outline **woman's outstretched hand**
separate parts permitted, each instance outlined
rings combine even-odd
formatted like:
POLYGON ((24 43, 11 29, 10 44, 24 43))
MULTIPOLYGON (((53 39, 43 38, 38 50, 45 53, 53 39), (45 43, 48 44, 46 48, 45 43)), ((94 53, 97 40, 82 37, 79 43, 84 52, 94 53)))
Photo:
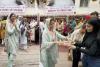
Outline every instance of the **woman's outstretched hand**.
POLYGON ((73 42, 65 42, 64 45, 65 46, 69 49, 75 49, 77 47, 73 45, 75 43, 73 42))
POLYGON ((55 41, 53 42, 49 42, 47 43, 52 43, 57 45, 61 45, 67 47, 69 49, 75 49, 77 47, 73 45, 74 43, 75 42, 65 41, 55 41))

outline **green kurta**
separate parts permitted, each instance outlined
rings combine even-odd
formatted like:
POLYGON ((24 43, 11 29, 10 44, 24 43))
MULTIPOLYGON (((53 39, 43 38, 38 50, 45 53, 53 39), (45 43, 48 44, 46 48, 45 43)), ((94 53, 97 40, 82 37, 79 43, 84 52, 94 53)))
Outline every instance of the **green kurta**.
MULTIPOLYGON (((40 57, 42 63, 44 67, 55 67, 56 62, 57 64, 58 50, 58 46, 52 43, 48 43, 48 42, 52 42, 53 38, 48 32, 46 29, 43 33, 42 38, 41 52, 40 57)), ((59 32, 53 31, 56 33, 56 37, 57 41, 59 39, 64 39, 65 37, 58 33, 59 32)))

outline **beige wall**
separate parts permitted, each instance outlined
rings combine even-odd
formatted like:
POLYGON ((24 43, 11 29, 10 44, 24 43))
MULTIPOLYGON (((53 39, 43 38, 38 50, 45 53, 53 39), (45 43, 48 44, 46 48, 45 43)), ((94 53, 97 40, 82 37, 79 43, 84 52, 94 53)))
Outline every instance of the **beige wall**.
POLYGON ((100 3, 99 2, 100 0, 94 1, 90 0, 89 5, 88 7, 80 7, 80 0, 76 0, 75 4, 76 10, 76 14, 80 14, 78 15, 83 14, 88 14, 94 11, 98 11, 100 14, 100 3))

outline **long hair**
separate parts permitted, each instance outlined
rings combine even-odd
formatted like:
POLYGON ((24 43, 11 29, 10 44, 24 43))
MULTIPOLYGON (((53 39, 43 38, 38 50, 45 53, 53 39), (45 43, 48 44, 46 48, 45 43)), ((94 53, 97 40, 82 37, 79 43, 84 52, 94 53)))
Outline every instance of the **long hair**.
POLYGON ((97 19, 91 18, 93 19, 90 19, 87 23, 93 26, 93 31, 91 32, 87 32, 87 30, 83 39, 83 41, 87 39, 88 36, 92 34, 96 36, 98 36, 98 33, 100 29, 98 19, 97 19))

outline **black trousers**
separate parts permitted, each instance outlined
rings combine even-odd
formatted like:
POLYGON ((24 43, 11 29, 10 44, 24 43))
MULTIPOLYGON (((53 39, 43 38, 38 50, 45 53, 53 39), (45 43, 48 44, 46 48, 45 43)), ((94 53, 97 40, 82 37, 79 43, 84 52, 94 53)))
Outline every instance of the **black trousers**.
POLYGON ((81 53, 79 50, 75 49, 73 51, 73 58, 72 63, 72 67, 78 67, 79 61, 80 61, 81 53))

